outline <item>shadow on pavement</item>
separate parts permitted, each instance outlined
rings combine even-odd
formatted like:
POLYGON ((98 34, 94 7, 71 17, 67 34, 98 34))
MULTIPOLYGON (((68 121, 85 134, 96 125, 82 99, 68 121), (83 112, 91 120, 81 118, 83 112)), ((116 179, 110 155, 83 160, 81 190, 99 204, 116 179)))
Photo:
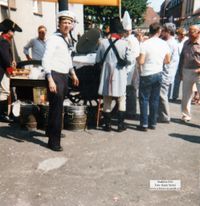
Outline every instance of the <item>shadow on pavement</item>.
POLYGON ((47 147, 47 144, 39 139, 38 140, 37 136, 44 137, 46 136, 42 133, 35 130, 27 130, 21 129, 21 127, 15 124, 11 124, 11 125, 0 127, 0 138, 5 138, 13 140, 19 142, 24 142, 26 141, 31 142, 35 144, 37 144, 44 147, 47 147))
POLYGON ((189 135, 176 133, 172 133, 170 134, 169 135, 169 136, 177 138, 180 138, 186 141, 187 141, 200 144, 200 136, 189 135))
POLYGON ((200 125, 194 124, 189 122, 185 122, 180 119, 176 118, 171 118, 171 122, 178 123, 179 124, 188 126, 200 129, 200 125))

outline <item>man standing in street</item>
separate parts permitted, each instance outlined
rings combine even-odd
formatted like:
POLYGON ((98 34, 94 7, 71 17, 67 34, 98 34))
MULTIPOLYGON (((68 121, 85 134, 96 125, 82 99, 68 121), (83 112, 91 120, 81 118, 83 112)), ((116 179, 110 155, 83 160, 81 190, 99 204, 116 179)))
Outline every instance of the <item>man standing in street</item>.
MULTIPOLYGON (((187 33, 185 29, 184 28, 180 28, 176 30, 177 37, 178 47, 179 61, 180 59, 180 55, 182 51, 184 43, 188 40, 188 37, 186 35, 187 33)), ((179 64, 177 70, 174 81, 173 94, 172 96, 174 102, 175 101, 177 100, 179 96, 179 92, 180 84, 182 80, 181 79, 180 69, 179 64)))
POLYGON ((171 59, 169 64, 164 64, 162 75, 162 81, 160 93, 160 97, 159 116, 158 121, 164 123, 170 123, 170 117, 169 100, 171 91, 172 83, 174 82, 175 76, 178 66, 179 60, 178 49, 178 45, 174 37, 175 32, 176 28, 174 24, 172 23, 166 23, 163 27, 162 31, 161 36, 167 43, 170 49, 170 53, 171 59))
POLYGON ((136 109, 137 97, 137 90, 135 87, 134 77, 136 66, 136 58, 139 56, 140 48, 139 42, 132 32, 132 21, 129 15, 128 11, 125 11, 122 21, 122 24, 125 31, 124 34, 124 38, 128 43, 128 45, 131 49, 132 54, 133 52, 133 59, 132 64, 127 66, 127 78, 126 97, 126 117, 131 119, 136 115, 137 107, 136 109))
POLYGON ((103 62, 100 79, 100 83, 98 93, 103 96, 104 105, 103 108, 103 113, 105 121, 105 125, 104 130, 109 132, 111 129, 111 110, 112 98, 116 98, 118 102, 118 132, 122 132, 122 131, 126 130, 126 126, 124 123, 126 107, 126 97, 127 75, 127 68, 126 66, 130 65, 133 59, 133 55, 131 55, 131 50, 129 46, 128 47, 128 42, 121 38, 124 31, 122 24, 117 17, 110 20, 110 35, 109 39, 102 39, 100 42, 99 47, 97 51, 96 62, 98 63, 103 62), (119 64, 120 59, 124 61, 124 65, 119 64))
POLYGON ((189 29, 189 38, 184 44, 180 58, 180 67, 182 75, 183 82, 182 95, 182 120, 186 122, 187 122, 191 120, 191 101, 193 93, 193 86, 195 82, 198 92, 200 92, 200 30, 199 26, 195 25, 191 25, 189 29))
POLYGON ((138 60, 139 66, 140 64, 140 69, 139 74, 140 72, 139 94, 140 114, 140 125, 136 128, 141 131, 147 131, 149 127, 149 129, 155 129, 157 121, 157 115, 159 103, 159 97, 161 85, 162 77, 163 63, 168 64, 170 61, 170 51, 168 46, 166 42, 159 38, 161 31, 161 26, 157 23, 152 23, 149 28, 150 38, 142 43, 141 48, 140 54, 138 60), (148 115, 148 105, 149 107, 149 118, 148 115))
POLYGON ((13 59, 13 56, 11 46, 11 41, 14 35, 15 30, 16 31, 21 32, 22 30, 18 25, 11 20, 9 19, 5 19, 4 21, 0 23, 0 31, 2 31, 2 33, 0 37, 0 121, 8 122, 12 122, 11 121, 8 115, 8 98, 10 94, 10 76, 13 72, 15 67, 16 67, 16 63, 13 59))
POLYGON ((38 27, 38 37, 36 38, 31 39, 24 47, 24 53, 26 56, 27 60, 42 60, 42 58, 44 54, 46 43, 45 37, 46 35, 47 30, 45 26, 42 25, 38 27), (29 53, 29 49, 31 49, 32 54, 32 58, 29 53))
POLYGON ((59 27, 58 31, 53 34, 48 40, 46 45, 46 49, 42 61, 42 65, 44 68, 48 85, 47 90, 49 103, 49 107, 48 124, 47 133, 49 138, 48 145, 49 148, 55 151, 62 151, 63 149, 60 144, 62 125, 63 117, 62 119, 63 107, 63 102, 65 97, 67 93, 68 85, 68 74, 70 73, 74 85, 78 87, 79 81, 73 69, 72 61, 69 42, 69 33, 73 28, 73 24, 75 19, 75 15, 71 12, 67 10, 65 10, 58 13, 58 27, 59 27))

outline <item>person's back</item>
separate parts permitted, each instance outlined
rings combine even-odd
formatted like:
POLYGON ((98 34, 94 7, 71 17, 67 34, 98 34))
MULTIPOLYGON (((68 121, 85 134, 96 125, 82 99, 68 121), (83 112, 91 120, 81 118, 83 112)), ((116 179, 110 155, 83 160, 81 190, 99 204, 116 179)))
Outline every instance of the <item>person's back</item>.
POLYGON ((163 64, 165 57, 169 50, 169 48, 165 41, 157 37, 152 37, 144 42, 141 46, 141 53, 144 53, 145 55, 145 61, 141 68, 141 76, 145 76, 157 73, 162 71, 163 67, 163 64))
POLYGON ((170 63, 170 53, 168 45, 163 40, 159 39, 160 34, 161 30, 159 23, 154 23, 149 26, 150 35, 150 39, 146 40, 141 46, 140 57, 139 55, 138 62, 140 65, 140 75, 139 92, 140 114, 140 125, 137 126, 137 129, 141 131, 147 131, 147 129, 155 129, 157 121, 157 115, 159 104, 159 97, 162 79, 162 73, 163 63, 170 63), (148 114, 148 109, 149 111, 149 117, 148 114))

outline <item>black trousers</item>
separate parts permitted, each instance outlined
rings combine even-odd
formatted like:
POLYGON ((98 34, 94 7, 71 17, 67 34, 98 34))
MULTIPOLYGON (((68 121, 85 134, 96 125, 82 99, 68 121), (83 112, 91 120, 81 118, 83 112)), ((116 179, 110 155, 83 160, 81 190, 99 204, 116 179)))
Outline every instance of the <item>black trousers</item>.
POLYGON ((49 87, 47 87, 47 92, 49 103, 49 109, 48 122, 47 133, 49 138, 49 142, 48 144, 52 146, 60 146, 61 133, 63 121, 63 103, 64 99, 67 94, 68 84, 68 74, 64 74, 53 71, 52 72, 52 77, 56 85, 57 89, 57 93, 54 93, 50 92, 49 87))

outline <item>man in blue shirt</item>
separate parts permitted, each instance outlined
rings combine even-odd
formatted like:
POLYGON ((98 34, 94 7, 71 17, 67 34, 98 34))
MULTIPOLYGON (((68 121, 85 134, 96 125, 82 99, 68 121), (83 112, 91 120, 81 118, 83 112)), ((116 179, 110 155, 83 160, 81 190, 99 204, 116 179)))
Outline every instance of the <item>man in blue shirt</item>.
POLYGON ((26 56, 27 60, 41 60, 43 56, 45 50, 46 44, 45 38, 47 30, 45 26, 42 25, 38 27, 38 37, 36 38, 31 39, 24 47, 24 53, 26 56), (29 49, 31 49, 32 54, 32 58, 29 53, 29 49))

